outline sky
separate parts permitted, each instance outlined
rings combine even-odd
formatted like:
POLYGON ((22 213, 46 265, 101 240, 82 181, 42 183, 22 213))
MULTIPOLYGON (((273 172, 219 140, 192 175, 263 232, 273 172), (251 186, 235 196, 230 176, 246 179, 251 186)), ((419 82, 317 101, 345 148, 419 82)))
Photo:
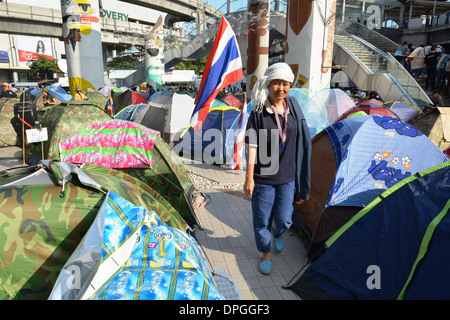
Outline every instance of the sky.
MULTIPOLYGON (((226 13, 227 9, 227 0, 204 0, 202 1, 207 2, 211 5, 219 9, 223 12, 226 13)), ((233 12, 238 10, 242 8, 246 8, 248 3, 248 0, 230 0, 231 2, 231 11, 233 12)))

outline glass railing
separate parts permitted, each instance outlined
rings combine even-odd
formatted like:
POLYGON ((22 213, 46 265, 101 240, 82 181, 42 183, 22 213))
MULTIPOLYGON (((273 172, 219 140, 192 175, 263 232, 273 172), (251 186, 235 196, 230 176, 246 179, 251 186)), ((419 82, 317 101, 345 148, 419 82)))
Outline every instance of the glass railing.
POLYGON ((344 29, 337 25, 336 24, 335 31, 335 35, 340 36, 334 38, 349 51, 352 53, 355 58, 356 58, 373 73, 378 73, 378 59, 377 55, 375 55, 355 37, 344 29))
POLYGON ((390 39, 379 33, 374 30, 370 29, 364 25, 360 23, 354 22, 344 22, 336 21, 336 26, 338 26, 342 29, 353 35, 361 38, 387 53, 388 52, 395 53, 398 47, 398 44, 390 39))
POLYGON ((386 72, 392 77, 395 82, 396 80, 412 100, 414 100, 414 104, 422 110, 426 107, 427 104, 431 104, 431 100, 421 87, 404 67, 389 53, 380 56, 380 57, 386 65, 386 72))

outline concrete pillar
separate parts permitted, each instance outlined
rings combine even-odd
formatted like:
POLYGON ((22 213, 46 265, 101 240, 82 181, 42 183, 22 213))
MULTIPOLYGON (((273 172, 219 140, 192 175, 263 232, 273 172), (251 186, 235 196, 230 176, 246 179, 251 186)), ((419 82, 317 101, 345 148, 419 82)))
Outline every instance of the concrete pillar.
POLYGON ((289 0, 288 4, 286 28, 285 62, 289 64, 294 72, 295 78, 294 87, 299 87, 308 88, 311 95, 324 88, 328 87, 331 79, 332 53, 333 49, 336 0, 289 0))
POLYGON ((206 28, 205 12, 203 9, 199 8, 197 8, 196 11, 196 30, 197 34, 201 34, 206 28))
POLYGON ((90 88, 97 90, 104 85, 104 78, 103 73, 101 32, 99 15, 99 4, 98 0, 89 0, 89 3, 80 3, 73 1, 61 1, 61 9, 63 22, 62 26, 65 49, 67 60, 70 94, 75 95, 75 86, 79 86, 84 90, 90 88))
POLYGON ((18 73, 17 71, 13 71, 12 74, 12 79, 14 83, 15 83, 19 82, 19 78, 18 73))
POLYGON ((246 92, 248 96, 251 96, 251 92, 256 81, 262 77, 268 66, 269 40, 270 3, 270 0, 248 0, 248 10, 250 13, 248 37, 247 58, 247 63, 246 92))
POLYGON ((164 66, 164 51, 163 38, 164 40, 163 31, 163 19, 161 14, 151 31, 146 35, 145 40, 145 54, 144 59, 146 74, 146 78, 147 84, 152 86, 154 90, 161 89, 163 84, 164 66))

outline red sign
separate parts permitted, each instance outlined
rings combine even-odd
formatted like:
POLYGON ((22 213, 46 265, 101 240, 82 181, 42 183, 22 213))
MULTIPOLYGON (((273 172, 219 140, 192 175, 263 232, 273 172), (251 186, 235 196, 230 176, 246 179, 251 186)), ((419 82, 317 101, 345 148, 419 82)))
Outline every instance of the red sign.
POLYGON ((20 49, 18 50, 19 56, 19 61, 22 62, 27 62, 27 61, 35 59, 40 56, 43 56, 49 59, 52 59, 53 57, 49 55, 41 54, 24 50, 20 50, 20 49))

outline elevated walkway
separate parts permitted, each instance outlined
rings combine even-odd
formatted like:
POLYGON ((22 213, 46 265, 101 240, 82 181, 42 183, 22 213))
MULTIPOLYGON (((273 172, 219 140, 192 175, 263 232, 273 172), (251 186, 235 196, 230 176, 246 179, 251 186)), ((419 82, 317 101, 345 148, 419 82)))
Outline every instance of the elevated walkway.
MULTIPOLYGON (((390 53, 396 51, 398 44, 385 37, 379 33, 358 23, 336 22, 333 56, 333 64, 345 66, 344 71, 360 89, 377 91, 385 101, 398 100, 407 102, 421 109, 431 102, 427 94, 415 80, 390 53)), ((171 49, 165 52, 165 67, 170 68, 184 60, 197 60, 210 52, 219 25, 214 23, 211 27, 206 29, 202 34, 192 37, 191 41, 181 47, 171 49)), ((286 19, 283 14, 273 14, 271 18, 271 41, 275 43, 284 36, 286 19)), ((132 74, 126 79, 120 80, 121 84, 129 86, 131 82, 136 85, 145 81, 145 72, 137 72, 132 74)), ((246 52, 246 43, 240 43, 242 53, 246 52)), ((271 46, 272 50, 284 50, 282 46, 271 46)))

